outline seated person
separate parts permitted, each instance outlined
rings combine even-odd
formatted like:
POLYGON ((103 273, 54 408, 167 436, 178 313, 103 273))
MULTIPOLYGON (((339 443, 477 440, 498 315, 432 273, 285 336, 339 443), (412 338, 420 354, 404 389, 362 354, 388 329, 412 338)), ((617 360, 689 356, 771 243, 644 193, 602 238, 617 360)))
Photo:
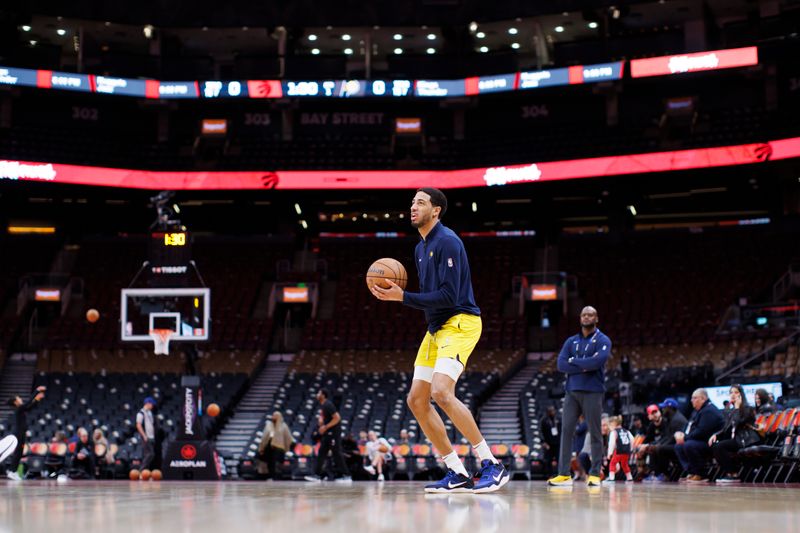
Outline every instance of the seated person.
POLYGON ((115 458, 107 437, 106 439, 103 432, 100 428, 94 430, 93 435, 93 439, 95 446, 95 456, 98 462, 107 465, 114 464, 115 458))
POLYGON ((385 468, 386 463, 392 459, 391 446, 385 438, 379 437, 375 431, 368 431, 368 440, 366 447, 368 457, 369 465, 365 467, 366 471, 373 475, 377 474, 377 481, 384 481, 385 479, 383 472, 385 468))
POLYGON ((704 476, 708 460, 711 456, 711 450, 708 443, 712 435, 723 428, 725 421, 721 411, 711 403, 706 390, 701 388, 694 391, 691 398, 691 402, 694 410, 686 429, 675 434, 676 443, 675 452, 687 475, 684 479, 688 482, 699 483, 708 481, 704 476))
POLYGON ((342 440, 342 447, 344 459, 353 479, 356 480, 367 480, 368 478, 367 474, 364 469, 364 459, 360 452, 359 445, 352 433, 348 433, 342 440))
MULTIPOLYGON (((668 397, 664 402, 658 405, 650 405, 647 409, 647 415, 650 422, 645 433, 644 442, 636 451, 638 457, 643 463, 648 463, 647 468, 649 475, 645 480, 649 481, 666 481, 669 473, 670 466, 677 458, 674 451, 675 441, 675 433, 683 431, 688 423, 685 417, 677 409, 677 401, 668 397)), ((646 468, 642 468, 643 473, 646 468)))
POLYGON ((400 446, 401 445, 406 445, 411 446, 411 443, 409 438, 409 434, 408 430, 404 429, 401 429, 400 434, 400 436, 396 443, 396 445, 400 446))
POLYGON ((70 473, 70 477, 84 479, 95 479, 95 463, 94 446, 86 429, 82 427, 77 430, 77 440, 74 454, 72 458, 70 473))
POLYGON ((765 414, 771 414, 777 411, 777 409, 774 403, 770 398, 770 394, 764 388, 758 388, 755 393, 755 407, 758 415, 765 414))
POLYGON ((712 435, 708 442, 712 449, 713 454, 722 471, 722 476, 717 479, 716 483, 732 483, 741 481, 738 477, 739 463, 737 459, 737 454, 740 449, 757 444, 760 440, 760 436, 755 430, 755 409, 749 406, 743 389, 741 385, 732 385, 729 392, 730 396, 731 409, 726 412, 727 416, 725 426, 718 432, 712 435))

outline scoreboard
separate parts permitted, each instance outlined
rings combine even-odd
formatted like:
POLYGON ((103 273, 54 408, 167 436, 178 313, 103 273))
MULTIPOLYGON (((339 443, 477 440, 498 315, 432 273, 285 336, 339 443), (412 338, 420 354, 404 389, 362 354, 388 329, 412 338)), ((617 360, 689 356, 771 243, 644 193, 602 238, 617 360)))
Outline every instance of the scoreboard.
POLYGON ((190 234, 185 231, 158 231, 150 233, 149 251, 150 273, 156 275, 177 275, 186 274, 191 260, 191 241, 190 234))

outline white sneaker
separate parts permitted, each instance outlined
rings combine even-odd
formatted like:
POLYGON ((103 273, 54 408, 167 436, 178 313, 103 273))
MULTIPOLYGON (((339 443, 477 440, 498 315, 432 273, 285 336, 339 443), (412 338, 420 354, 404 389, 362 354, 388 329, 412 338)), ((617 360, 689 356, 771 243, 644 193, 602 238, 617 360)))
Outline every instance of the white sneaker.
POLYGON ((383 475, 382 473, 378 475, 377 480, 379 482, 384 482, 385 480, 384 473, 383 475))
POLYGON ((323 479, 321 477, 314 475, 309 475, 304 477, 304 480, 310 482, 322 482, 323 479))
POLYGON ((8 471, 6 472, 6 476, 9 480, 16 481, 22 481, 22 479, 16 472, 8 471))
POLYGON ((338 483, 352 483, 352 478, 349 476, 345 476, 335 479, 335 482, 338 483))
POLYGON ((363 469, 371 475, 375 475, 376 473, 376 472, 375 468, 371 465, 368 465, 364 467, 365 468, 363 469))

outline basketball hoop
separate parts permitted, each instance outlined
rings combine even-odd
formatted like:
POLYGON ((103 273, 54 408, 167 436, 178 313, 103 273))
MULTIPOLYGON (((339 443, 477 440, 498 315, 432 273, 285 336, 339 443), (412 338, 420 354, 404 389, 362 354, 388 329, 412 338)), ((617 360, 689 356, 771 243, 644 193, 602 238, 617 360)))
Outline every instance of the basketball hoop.
POLYGON ((154 352, 157 356, 159 354, 168 355, 169 353, 169 343, 170 339, 176 332, 169 329, 154 329, 149 331, 150 336, 153 340, 155 347, 154 352))

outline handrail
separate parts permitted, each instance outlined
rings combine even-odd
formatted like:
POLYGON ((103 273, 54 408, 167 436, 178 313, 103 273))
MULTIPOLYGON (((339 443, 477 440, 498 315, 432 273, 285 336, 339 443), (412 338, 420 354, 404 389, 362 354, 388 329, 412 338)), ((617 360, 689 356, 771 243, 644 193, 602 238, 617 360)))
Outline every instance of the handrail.
POLYGON ((800 327, 793 332, 775 343, 765 348, 761 351, 751 356, 720 374, 716 379, 717 383, 719 383, 725 378, 740 370, 754 361, 762 357, 776 348, 784 344, 788 344, 795 340, 800 336, 800 327))

